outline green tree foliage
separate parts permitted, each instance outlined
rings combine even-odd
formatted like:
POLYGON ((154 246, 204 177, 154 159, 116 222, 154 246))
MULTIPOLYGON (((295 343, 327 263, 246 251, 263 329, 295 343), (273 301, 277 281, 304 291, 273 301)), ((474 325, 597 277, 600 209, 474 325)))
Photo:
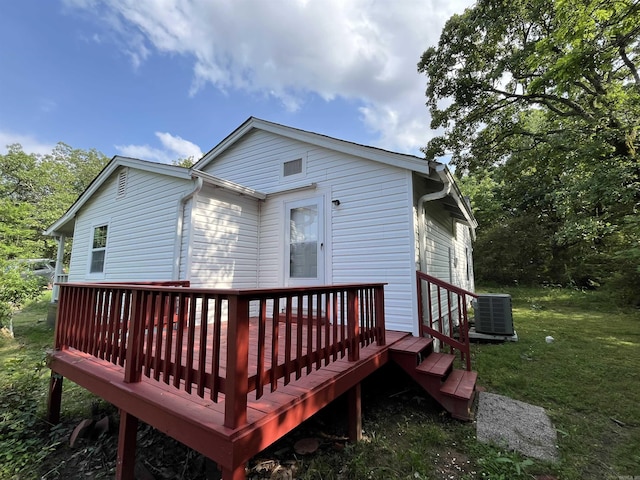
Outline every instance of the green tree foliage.
POLYGON ((477 178, 466 181, 482 226, 478 233, 478 268, 482 270, 482 259, 500 255, 504 268, 486 272, 494 280, 541 280, 590 284, 622 275, 627 283, 640 282, 637 210, 640 206, 640 164, 638 160, 640 104, 640 78, 638 70, 640 47, 640 3, 629 0, 479 0, 475 6, 448 20, 437 46, 425 50, 417 69, 428 76, 427 103, 432 115, 432 127, 443 133, 430 141, 423 151, 429 159, 449 154, 459 173, 477 178))
POLYGON ((72 148, 60 142, 49 155, 26 154, 19 144, 9 145, 7 153, 0 156, 0 232, 0 259, 25 258, 54 258, 57 249, 54 239, 43 236, 42 232, 64 213, 106 164, 108 160, 104 155, 94 150, 86 151, 72 148))

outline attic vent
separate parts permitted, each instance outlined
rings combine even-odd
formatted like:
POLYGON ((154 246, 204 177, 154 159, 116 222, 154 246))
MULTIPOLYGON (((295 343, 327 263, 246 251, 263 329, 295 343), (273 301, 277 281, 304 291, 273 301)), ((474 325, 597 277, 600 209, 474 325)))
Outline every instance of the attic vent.
POLYGON ((294 175, 302 173, 303 164, 301 158, 295 160, 284 162, 283 167, 283 176, 285 177, 294 175))
POLYGON ((118 178, 118 183, 116 199, 122 198, 125 196, 127 183, 128 169, 124 169, 119 173, 118 178))

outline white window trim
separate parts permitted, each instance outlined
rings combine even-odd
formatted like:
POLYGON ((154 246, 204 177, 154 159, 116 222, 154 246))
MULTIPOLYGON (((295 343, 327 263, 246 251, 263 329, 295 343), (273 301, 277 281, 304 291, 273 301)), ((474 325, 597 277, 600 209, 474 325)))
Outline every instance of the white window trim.
POLYGON ((110 241, 109 240, 111 227, 110 226, 110 222, 99 222, 92 225, 90 230, 88 250, 86 273, 87 278, 92 279, 102 279, 106 276, 105 272, 107 263, 108 253, 110 241), (93 244, 95 232, 96 228, 100 227, 105 226, 107 227, 107 241, 104 249, 103 272, 91 272, 91 265, 94 251, 93 244))

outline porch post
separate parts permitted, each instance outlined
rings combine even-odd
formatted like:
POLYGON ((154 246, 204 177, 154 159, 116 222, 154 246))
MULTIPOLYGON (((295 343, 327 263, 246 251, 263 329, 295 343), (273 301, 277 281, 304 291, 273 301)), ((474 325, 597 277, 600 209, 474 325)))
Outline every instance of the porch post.
POLYGON ((227 359, 225 391, 225 414, 224 427, 234 429, 247 423, 248 368, 249 328, 249 303, 246 297, 233 293, 229 298, 228 305, 227 352, 227 359))
POLYGON ((376 331, 377 339, 377 345, 382 346, 386 345, 386 328, 385 321, 384 290, 384 286, 379 286, 374 288, 375 296, 375 313, 377 332, 376 331))
POLYGON ((136 444, 136 440, 138 421, 137 417, 133 416, 120 408, 120 418, 118 444, 116 470, 116 480, 135 480, 136 444))
POLYGON ((144 344, 144 314, 146 305, 144 303, 144 294, 139 290, 133 289, 131 293, 131 312, 128 320, 129 324, 128 329, 126 350, 125 369, 124 382, 129 383, 139 382, 142 375, 142 356, 144 344))
POLYGON ((58 301, 59 295, 59 287, 57 284, 58 279, 62 274, 63 270, 64 252, 66 237, 65 235, 61 235, 57 237, 58 243, 58 247, 57 251, 55 271, 54 276, 54 282, 52 288, 52 293, 51 302, 54 303, 58 301))

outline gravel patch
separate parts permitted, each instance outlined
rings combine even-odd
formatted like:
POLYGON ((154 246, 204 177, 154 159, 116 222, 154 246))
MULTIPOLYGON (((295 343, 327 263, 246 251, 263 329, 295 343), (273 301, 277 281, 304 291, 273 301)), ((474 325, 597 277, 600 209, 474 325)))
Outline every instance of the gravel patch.
POLYGON ((480 392, 477 414, 477 440, 484 443, 491 443, 517 451, 526 456, 541 460, 554 462, 558 460, 557 435, 555 428, 543 408, 498 395, 485 392, 480 392))

